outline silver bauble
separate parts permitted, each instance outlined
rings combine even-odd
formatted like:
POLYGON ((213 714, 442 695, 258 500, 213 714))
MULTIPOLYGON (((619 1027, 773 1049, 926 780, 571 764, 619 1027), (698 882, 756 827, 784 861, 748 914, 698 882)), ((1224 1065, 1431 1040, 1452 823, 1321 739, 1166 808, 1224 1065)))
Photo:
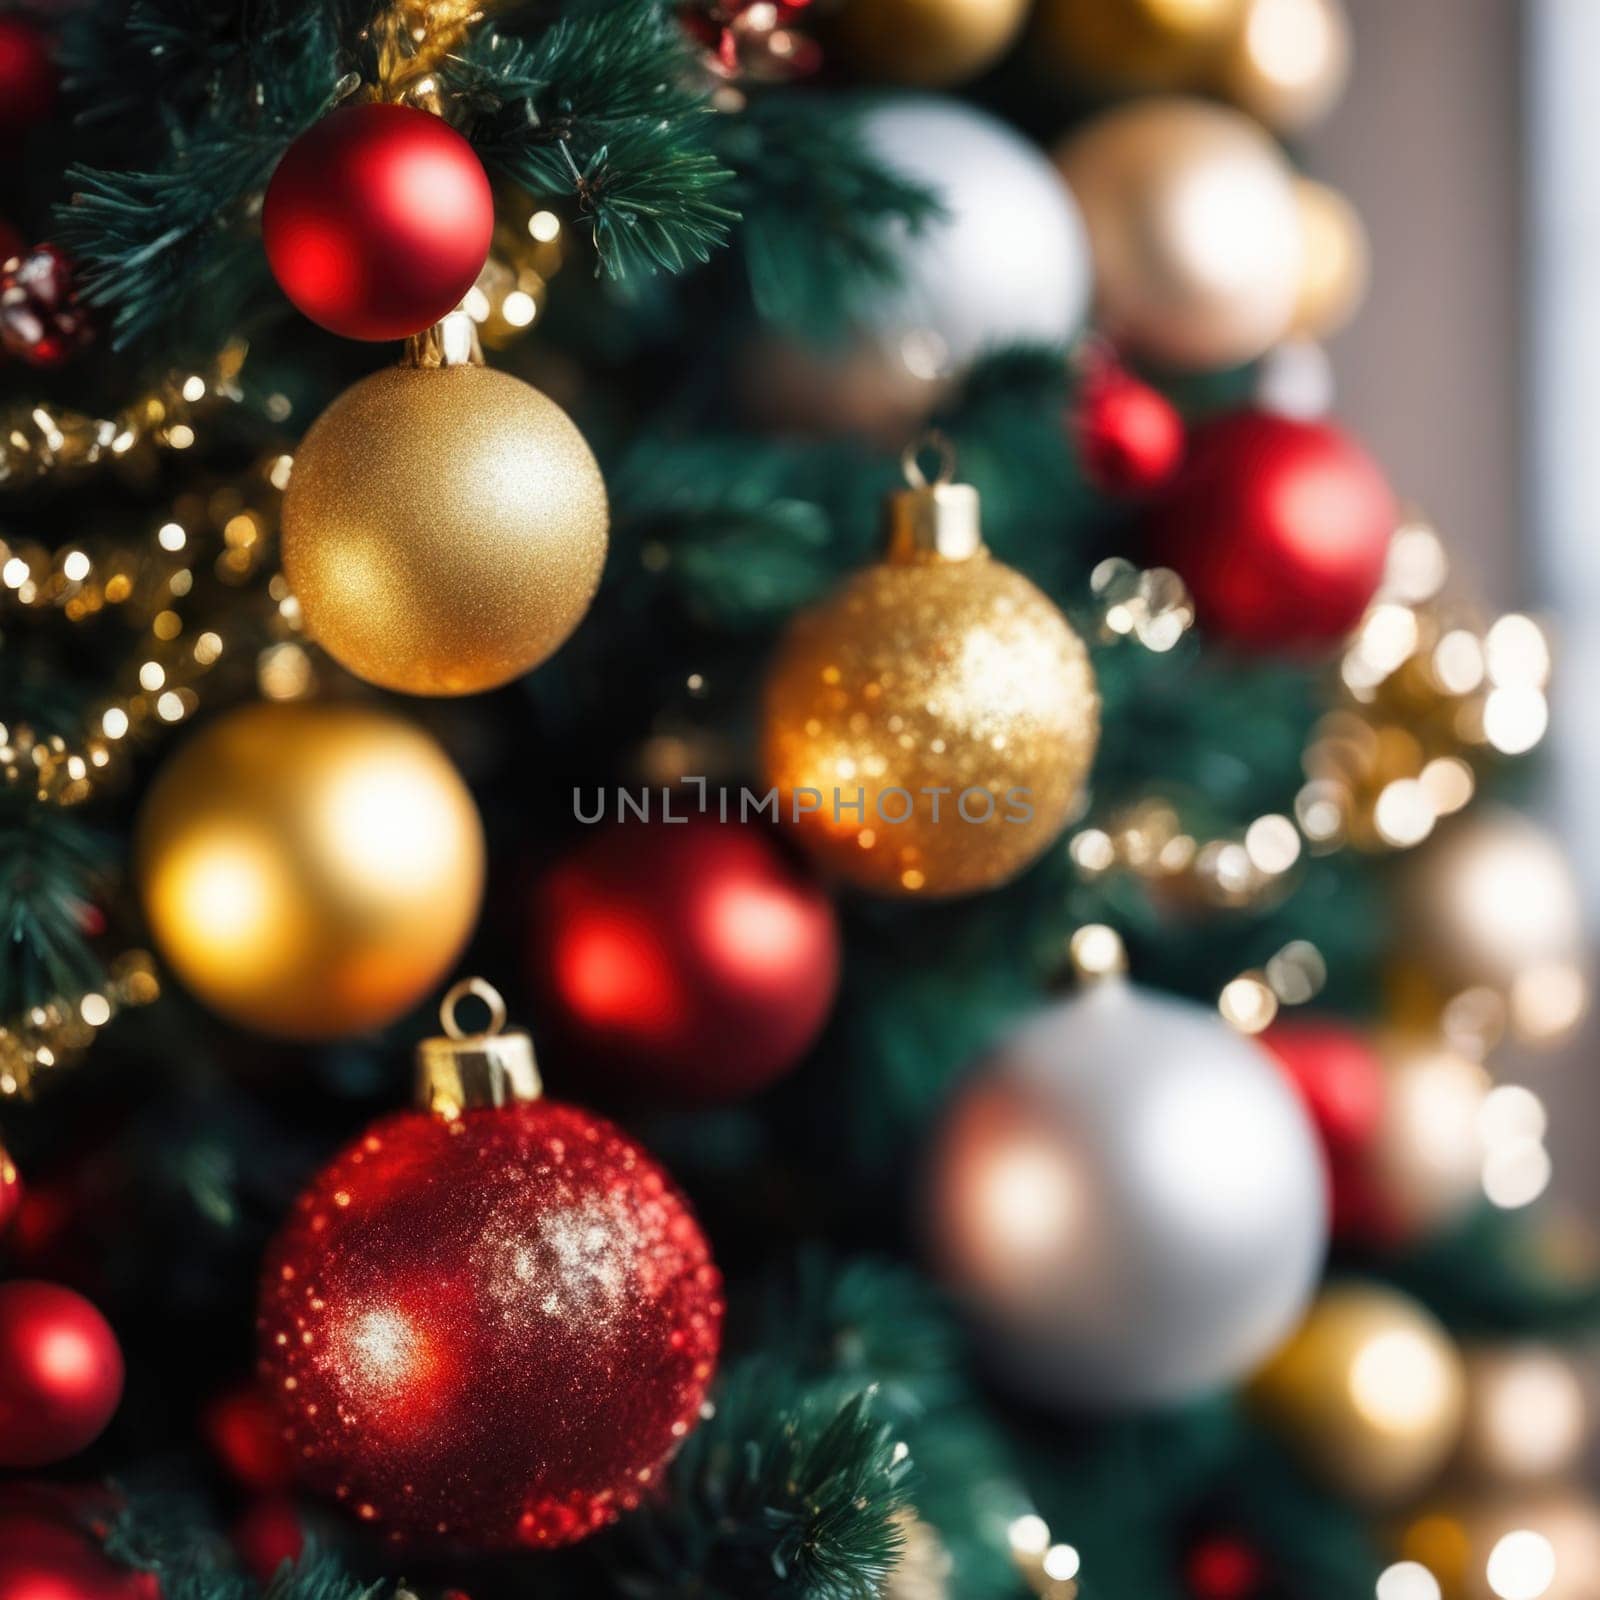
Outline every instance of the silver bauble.
POLYGON ((1043 1011, 1008 1038, 958 1094, 936 1143, 930 1198, 934 1243, 948 1277, 991 1335, 1000 1375, 1038 1400, 1094 1408, 1147 1406, 1179 1402, 1243 1376, 1293 1330, 1316 1284, 1328 1236, 1326 1181, 1316 1136, 1298 1097, 1259 1046, 1232 1030, 1213 1010, 1112 979, 1043 1011))
POLYGON ((1082 325, 1092 288, 1087 236, 1076 206, 1044 154, 1010 127, 973 106, 937 96, 906 94, 876 101, 860 121, 864 145, 886 168, 936 195, 944 211, 914 234, 897 225, 886 240, 901 270, 902 284, 876 298, 864 325, 888 361, 926 379, 958 372, 985 350, 1016 343, 1065 344, 1082 325))

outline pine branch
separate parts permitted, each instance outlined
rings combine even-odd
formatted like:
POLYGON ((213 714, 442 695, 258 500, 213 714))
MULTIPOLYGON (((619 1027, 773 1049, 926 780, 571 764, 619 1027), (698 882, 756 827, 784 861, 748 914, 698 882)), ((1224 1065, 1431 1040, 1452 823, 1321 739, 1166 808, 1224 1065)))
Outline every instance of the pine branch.
POLYGON ((789 1366, 757 1355, 735 1366, 718 1391, 715 1414, 692 1435, 672 1471, 670 1502, 628 1517, 609 1542, 608 1559, 624 1592, 641 1600, 694 1596, 713 1600, 876 1600, 902 1546, 895 1515, 906 1503, 909 1463, 888 1425, 872 1418, 870 1393, 839 1403, 808 1391, 789 1366))
POLYGON ((443 71, 442 78, 465 112, 466 130, 486 163, 529 191, 547 195, 572 194, 593 232, 600 268, 620 282, 654 271, 675 272, 705 260, 725 240, 737 214, 716 198, 732 178, 709 148, 711 114, 703 95, 689 88, 692 60, 686 39, 671 13, 655 0, 623 0, 604 10, 565 19, 531 42, 486 26, 443 71))

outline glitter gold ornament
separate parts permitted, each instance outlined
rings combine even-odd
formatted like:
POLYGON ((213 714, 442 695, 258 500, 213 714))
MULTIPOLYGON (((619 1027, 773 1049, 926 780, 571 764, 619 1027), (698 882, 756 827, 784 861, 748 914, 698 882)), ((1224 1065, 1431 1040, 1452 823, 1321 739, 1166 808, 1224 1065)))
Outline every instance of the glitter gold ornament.
POLYGON ((581 1107, 544 1100, 528 1034, 503 1031, 505 1008, 494 989, 476 978, 453 988, 442 1006, 445 1034, 418 1046, 418 1107, 377 1121, 312 1179, 267 1255, 257 1329, 262 1371, 304 1480, 389 1536, 489 1551, 556 1546, 586 1537, 653 1494, 665 1466, 699 1419, 717 1359, 723 1311, 721 1278, 691 1207, 663 1168, 619 1128, 581 1107), (465 1032, 455 1009, 471 993, 491 1008, 486 1032, 465 1032))
POLYGON ((981 542, 977 491, 951 481, 949 453, 938 481, 928 484, 909 451, 905 460, 908 488, 890 497, 888 556, 847 581, 837 593, 794 619, 766 684, 763 745, 768 780, 777 788, 783 816, 822 865, 866 889, 888 895, 952 896, 992 888, 1020 872, 1055 839, 1068 819, 1092 759, 1098 735, 1099 700, 1086 649, 1058 610, 1029 580, 991 557, 981 542))
POLYGON ((1302 177, 1295 180, 1295 194, 1300 215, 1305 257, 1291 332, 1312 339, 1323 338, 1339 330, 1352 318, 1365 296, 1369 270, 1369 245, 1363 221, 1347 197, 1328 185, 1302 177))
POLYGON ((597 587, 606 549, 608 517, 604 483, 587 443, 563 410, 535 388, 479 364, 455 344, 471 342, 466 318, 451 318, 436 337, 415 343, 406 363, 367 378, 342 394, 315 423, 299 449, 283 507, 282 545, 285 574, 302 608, 308 632, 345 667, 373 684, 414 694, 459 695, 495 688, 541 664, 581 622, 597 587))
POLYGON ((1027 13, 1027 0, 848 0, 831 25, 834 53, 860 76, 925 87, 942 87, 970 79, 997 60, 1014 40, 1027 13))
POLYGON ((1445 1462, 1457 1439, 1462 1419, 1464 1390, 1461 1358, 1441 1325, 1420 1305, 1396 1290, 1374 1284, 1348 1282, 1329 1287, 1314 1304, 1300 1328, 1257 1374, 1248 1388, 1252 1403, 1314 1473, 1339 1493, 1369 1503, 1392 1503, 1419 1491, 1445 1462))
POLYGON ((1187 369, 1218 369, 1258 358, 1290 329, 1300 291, 1304 246, 1291 169, 1279 148, 1259 125, 1233 109, 1187 98, 1159 97, 1127 103, 1098 117, 1062 144, 1056 157, 1088 224, 1094 263, 1097 320, 1117 345, 1158 364, 1187 369))
POLYGON ((230 712, 195 734, 161 770, 145 801, 138 828, 135 871, 146 916, 161 953, 183 981, 212 1009, 249 1028, 295 1038, 339 1037, 382 1026, 409 1010, 450 969, 476 922, 485 874, 482 829, 471 795, 442 750, 427 734, 397 717, 355 705, 253 704, 230 712))
POLYGON ((1109 87, 1171 87, 1192 82, 1237 24, 1244 0, 1043 0, 1036 18, 1041 47, 1048 58, 1073 77, 1109 87))

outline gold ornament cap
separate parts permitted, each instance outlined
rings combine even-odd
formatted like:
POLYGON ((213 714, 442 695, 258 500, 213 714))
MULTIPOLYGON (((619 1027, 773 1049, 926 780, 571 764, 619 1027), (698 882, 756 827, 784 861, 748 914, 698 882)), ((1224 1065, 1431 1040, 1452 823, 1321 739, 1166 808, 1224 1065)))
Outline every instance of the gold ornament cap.
POLYGON ((907 445, 900 460, 907 487, 889 494, 886 503, 887 559, 894 564, 933 560, 964 561, 983 550, 979 496, 974 485, 954 482, 955 450, 948 437, 932 430, 907 445), (920 457, 927 449, 937 453, 939 465, 931 482, 922 470, 920 457))
POLYGON ((486 1109, 538 1099, 543 1091, 530 1035, 520 1030, 502 1031, 508 1014, 501 994, 483 978, 473 977, 458 982, 445 994, 439 1009, 444 1035, 420 1040, 416 1050, 416 1096, 419 1107, 452 1121, 465 1110, 486 1109), (480 1000, 489 1008, 489 1026, 481 1032, 467 1032, 457 1018, 461 1002, 470 996, 480 1000))

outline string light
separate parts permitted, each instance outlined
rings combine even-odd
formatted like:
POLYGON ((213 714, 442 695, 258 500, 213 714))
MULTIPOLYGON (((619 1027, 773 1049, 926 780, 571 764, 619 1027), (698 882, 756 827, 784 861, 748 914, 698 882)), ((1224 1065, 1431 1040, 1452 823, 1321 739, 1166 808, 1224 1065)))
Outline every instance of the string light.
POLYGON ((104 983, 96 990, 73 999, 58 997, 31 1007, 23 1017, 0 1025, 0 1099, 28 1095, 39 1071, 56 1069, 71 1062, 92 1044, 95 1035, 123 1009, 149 1004, 159 997, 160 989, 151 955, 140 948, 123 953, 110 964, 104 983))

